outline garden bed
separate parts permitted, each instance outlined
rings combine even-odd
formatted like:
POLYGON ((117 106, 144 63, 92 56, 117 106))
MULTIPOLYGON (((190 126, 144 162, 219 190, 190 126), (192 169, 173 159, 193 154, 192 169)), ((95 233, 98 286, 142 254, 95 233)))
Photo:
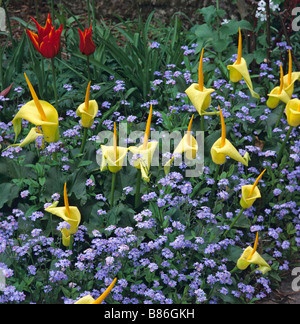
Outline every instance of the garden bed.
MULTIPOLYGON (((113 22, 106 20, 94 21, 94 9, 86 16, 76 16, 62 8, 53 13, 50 7, 41 13, 36 25, 26 14, 15 19, 11 18, 11 30, 16 34, 2 34, 1 76, 0 137, 1 152, 0 161, 0 278, 6 282, 0 289, 0 303, 49 304, 100 301, 109 304, 139 304, 266 303, 275 299, 277 304, 290 302, 288 295, 297 303, 295 286, 288 284, 288 294, 281 288, 282 280, 298 266, 300 241, 299 198, 300 159, 299 144, 300 105, 298 97, 300 73, 296 69, 299 59, 299 33, 283 33, 276 17, 285 10, 284 3, 270 9, 275 14, 266 20, 255 14, 246 20, 225 20, 225 12, 212 6, 198 10, 204 23, 185 28, 178 15, 167 25, 158 24, 151 13, 147 20, 113 22), (43 37, 35 38, 36 28, 43 37), (271 27, 271 34, 265 32, 267 26, 271 27)), ((264 12, 259 2, 256 13, 264 12)))

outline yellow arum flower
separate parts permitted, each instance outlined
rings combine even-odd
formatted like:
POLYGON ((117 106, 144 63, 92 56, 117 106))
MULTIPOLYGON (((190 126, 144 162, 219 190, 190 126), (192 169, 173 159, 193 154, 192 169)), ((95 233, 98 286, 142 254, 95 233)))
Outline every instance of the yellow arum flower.
MULTIPOLYGON (((55 108, 50 104, 48 102, 39 100, 34 89, 31 84, 26 74, 24 74, 32 96, 33 100, 24 105, 18 112, 12 121, 17 140, 17 138, 21 132, 22 128, 22 119, 26 120, 33 124, 37 126, 41 126, 45 141, 49 143, 57 142, 59 138, 59 127, 58 114, 55 108)), ((32 142, 34 132, 32 131, 27 139, 28 143, 32 142)), ((26 141, 24 145, 22 146, 26 145, 26 141)))
POLYGON ((64 190, 64 201, 65 207, 57 207, 58 203, 59 202, 54 202, 51 206, 44 210, 46 211, 61 218, 65 221, 70 225, 70 229, 64 228, 61 230, 63 241, 63 245, 67 247, 69 247, 70 241, 70 236, 74 234, 78 231, 78 229, 81 219, 81 215, 77 207, 75 207, 69 206, 69 203, 67 193, 67 183, 65 183, 64 190))
POLYGON ((249 246, 243 253, 239 260, 237 261, 237 265, 238 269, 243 270, 247 269, 250 264, 257 264, 259 267, 255 270, 257 271, 261 271, 263 275, 264 274, 271 270, 271 268, 264 259, 260 256, 256 250, 257 250, 258 240, 258 231, 257 233, 255 243, 253 248, 249 246))
POLYGON ((101 304, 107 297, 113 288, 117 280, 117 278, 115 278, 112 283, 102 295, 96 300, 90 295, 88 295, 82 298, 73 304, 101 304))
POLYGON ((246 185, 242 187, 242 196, 240 204, 245 209, 247 209, 251 207, 257 199, 261 198, 261 194, 260 191, 257 186, 262 177, 266 171, 267 170, 264 170, 257 179, 254 185, 246 185))
POLYGON ((122 168, 124 163, 124 159, 126 158, 128 151, 128 149, 123 147, 119 147, 117 144, 117 134, 116 125, 114 122, 114 131, 113 142, 113 146, 107 146, 103 145, 101 146, 102 154, 102 159, 101 166, 100 168, 101 172, 107 170, 108 168, 110 172, 115 173, 119 172, 122 168))
POLYGON ((293 127, 298 127, 300 124, 300 100, 298 99, 291 99, 286 106, 286 108, 285 112, 287 116, 287 120, 289 125, 293 127))
POLYGON ((240 81, 244 78, 244 80, 246 83, 251 93, 252 97, 259 99, 260 99, 260 97, 253 89, 253 87, 250 75, 248 69, 247 64, 245 60, 242 56, 242 40, 241 29, 239 29, 239 39, 238 50, 238 54, 236 62, 232 65, 227 66, 228 69, 230 74, 230 78, 231 82, 236 83, 240 81))
POLYGON ((81 125, 85 128, 89 128, 93 125, 94 121, 95 118, 98 112, 98 105, 96 101, 94 100, 89 100, 90 96, 90 92, 91 82, 89 82, 86 93, 85 102, 80 105, 77 110, 77 116, 81 117, 81 125))
POLYGON ((207 113, 205 112, 211 104, 211 94, 216 90, 212 89, 207 89, 204 87, 203 66, 203 60, 204 50, 203 48, 202 52, 199 65, 199 80, 198 84, 196 83, 193 84, 185 91, 194 106, 200 115, 206 115, 215 114, 214 112, 212 113, 207 113))
POLYGON ((281 73, 280 82, 280 86, 273 89, 269 95, 268 93, 269 98, 267 102, 267 106, 272 109, 276 108, 278 105, 280 101, 281 101, 287 104, 290 99, 289 95, 288 95, 284 89, 284 82, 283 69, 281 63, 280 64, 280 69, 281 73))
POLYGON ((144 137, 144 140, 142 145, 137 147, 130 147, 129 150, 132 154, 138 158, 134 159, 133 164, 136 169, 141 170, 143 180, 147 182, 151 181, 150 180, 149 173, 152 160, 154 154, 158 144, 158 142, 156 141, 149 142, 150 132, 152 117, 152 106, 151 104, 149 116, 148 117, 146 129, 144 137))
POLYGON ((222 131, 222 135, 221 138, 216 141, 212 147, 211 150, 212 159, 214 163, 220 165, 225 163, 226 161, 226 156, 228 156, 233 159, 247 166, 250 158, 248 152, 246 153, 244 157, 242 157, 238 151, 236 149, 231 143, 230 141, 226 139, 226 127, 222 111, 219 105, 220 116, 221 118, 222 131))
POLYGON ((164 168, 165 174, 169 174, 171 166, 176 156, 177 155, 185 153, 186 154, 186 158, 190 160, 194 160, 196 157, 198 150, 198 145, 197 141, 191 134, 192 123, 193 121, 194 115, 193 115, 190 121, 187 133, 180 142, 176 148, 173 153, 173 157, 165 164, 164 168))

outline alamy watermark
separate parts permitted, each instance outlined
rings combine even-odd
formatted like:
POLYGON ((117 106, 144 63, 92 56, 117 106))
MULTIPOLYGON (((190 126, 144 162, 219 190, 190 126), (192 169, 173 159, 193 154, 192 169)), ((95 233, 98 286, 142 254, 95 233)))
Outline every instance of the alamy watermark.
MULTIPOLYGON (((179 131, 170 132, 164 131, 151 131, 151 141, 155 141, 159 143, 151 161, 151 167, 164 166, 170 159, 174 157, 173 166, 183 167, 185 170, 185 175, 187 178, 194 177, 198 177, 203 174, 204 168, 204 132, 200 131, 192 134, 197 143, 197 153, 191 160, 191 147, 183 139, 182 133, 179 131), (181 147, 181 153, 174 156, 172 154, 173 150, 179 146, 181 147), (172 142, 174 149, 172 148, 172 142), (179 145, 184 143, 184 145, 179 145)), ((137 146, 143 144, 144 132, 140 131, 132 131, 128 137, 127 128, 127 124, 121 123, 118 130, 118 146, 124 147, 137 146)), ((103 131, 98 134, 96 141, 99 145, 113 146, 113 131, 103 131)), ((132 165, 133 158, 135 158, 132 152, 128 152, 127 159, 124 160, 123 166, 132 165)), ((102 153, 101 149, 97 153, 97 163, 101 166, 102 157, 102 153)))
POLYGON ((0 267, 0 292, 3 291, 4 291, 6 283, 5 270, 0 267))
POLYGON ((292 16, 297 16, 293 19, 292 24, 292 30, 296 32, 298 32, 300 29, 300 7, 295 7, 292 11, 292 16))
POLYGON ((300 267, 297 267, 292 270, 292 276, 295 277, 296 277, 292 282, 292 290, 295 292, 300 292, 300 267))

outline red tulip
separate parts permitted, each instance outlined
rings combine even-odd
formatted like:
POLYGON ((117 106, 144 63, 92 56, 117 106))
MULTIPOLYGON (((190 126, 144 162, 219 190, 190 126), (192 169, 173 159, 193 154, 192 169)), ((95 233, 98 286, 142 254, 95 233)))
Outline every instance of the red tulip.
POLYGON ((45 27, 41 27, 35 19, 31 17, 35 23, 38 31, 38 35, 26 29, 28 35, 32 42, 35 47, 40 54, 46 58, 53 58, 57 56, 61 48, 61 36, 63 29, 63 25, 61 25, 59 29, 55 31, 55 27, 52 24, 51 17, 49 13, 45 27))
POLYGON ((96 48, 96 47, 93 40, 92 39, 92 24, 88 30, 86 27, 84 32, 83 32, 79 29, 78 29, 80 37, 80 46, 79 46, 81 53, 87 56, 88 56, 94 53, 96 48))

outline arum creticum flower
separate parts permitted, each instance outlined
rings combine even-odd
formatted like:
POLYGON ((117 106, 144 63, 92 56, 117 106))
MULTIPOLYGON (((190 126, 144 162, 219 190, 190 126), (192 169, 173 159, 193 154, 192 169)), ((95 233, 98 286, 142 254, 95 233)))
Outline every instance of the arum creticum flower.
POLYGON ((258 240, 258 231, 257 233, 255 243, 253 248, 249 246, 243 253, 239 260, 237 261, 237 265, 238 269, 243 270, 247 269, 247 267, 251 264, 256 264, 260 266, 255 270, 257 271, 261 271, 263 275, 264 274, 271 270, 271 268, 264 259, 260 256, 256 250, 257 250, 258 240))
POLYGON ((126 158, 128 152, 128 148, 121 147, 117 145, 117 134, 116 125, 114 122, 114 131, 113 142, 113 146, 106 146, 102 145, 101 147, 102 153, 102 157, 101 166, 100 168, 101 172, 107 170, 108 168, 110 172, 115 173, 119 172, 122 168, 124 163, 124 159, 126 158))
POLYGON ((151 104, 149 116, 148 117, 146 129, 144 137, 144 140, 142 145, 137 147, 130 147, 129 150, 132 153, 138 158, 132 160, 134 160, 133 164, 136 169, 141 170, 143 180, 147 182, 151 181, 150 180, 149 173, 152 160, 154 154, 158 144, 158 142, 156 141, 149 142, 151 124, 152 116, 152 106, 151 104))
POLYGON ((226 127, 222 111, 220 107, 219 105, 222 129, 222 133, 221 138, 216 141, 212 147, 211 152, 213 162, 217 164, 218 165, 224 164, 226 161, 226 156, 228 156, 233 159, 247 166, 250 158, 248 152, 246 153, 244 157, 242 157, 238 151, 236 149, 231 143, 230 141, 226 139, 226 127))
POLYGON ((27 29, 27 33, 34 46, 40 54, 46 58, 53 58, 57 56, 61 48, 61 36, 63 29, 63 25, 61 25, 57 31, 52 24, 51 17, 49 13, 45 27, 40 26, 35 19, 31 17, 35 24, 37 28, 38 34, 34 33, 27 29))
MULTIPOLYGON (((41 127, 44 138, 46 142, 50 143, 58 141, 59 137, 59 125, 58 114, 55 108, 50 104, 48 102, 39 100, 26 74, 25 73, 25 77, 31 93, 33 100, 24 105, 18 112, 12 121, 14 129, 16 136, 16 140, 22 129, 22 119, 26 120, 35 125, 41 127)), ((28 135, 25 140, 17 146, 24 146, 29 143, 34 141, 39 136, 39 132, 35 127, 28 135)))
POLYGON ((112 283, 107 289, 99 298, 95 300, 91 295, 88 295, 82 298, 76 302, 74 303, 77 304, 101 304, 107 297, 113 288, 117 280, 117 278, 115 278, 112 283))
POLYGON ((79 48, 82 54, 88 56, 92 55, 95 51, 96 47, 92 38, 92 24, 88 30, 86 27, 83 33, 80 29, 78 29, 80 38, 80 43, 79 48))
POLYGON ((69 206, 69 202, 67 192, 67 183, 65 183, 64 190, 64 202, 65 206, 63 207, 57 207, 57 206, 59 202, 57 201, 52 204, 53 205, 44 210, 46 211, 61 218, 70 225, 70 229, 66 228, 61 229, 63 245, 67 247, 69 247, 70 241, 70 236, 76 233, 78 230, 79 225, 81 220, 81 216, 80 212, 77 207, 69 206))
POLYGON ((298 127, 300 124, 300 100, 298 99, 291 99, 286 106, 285 112, 287 116, 287 120, 289 125, 293 127, 298 127))
POLYGON ((90 98, 90 92, 91 82, 89 82, 87 89, 85 98, 85 102, 80 105, 77 110, 77 116, 81 117, 81 125, 85 128, 89 128, 93 125, 94 121, 95 118, 98 112, 98 104, 96 100, 89 100, 90 98))
POLYGON ((290 97, 284 89, 284 82, 283 69, 281 63, 280 64, 280 69, 281 73, 280 82, 280 86, 273 89, 269 95, 268 93, 269 98, 267 102, 267 106, 272 109, 276 108, 278 105, 280 101, 281 101, 287 104, 290 99, 290 97))
POLYGON ((266 171, 267 170, 264 170, 257 179, 253 185, 246 185, 242 187, 242 196, 240 204, 245 209, 247 209, 251 207, 257 199, 261 198, 261 195, 260 191, 257 186, 263 175, 266 171))
POLYGON ((187 133, 180 142, 176 148, 173 153, 173 157, 165 164, 164 168, 165 174, 169 174, 171 166, 176 156, 185 153, 187 159, 189 160, 193 160, 196 158, 198 150, 198 145, 197 141, 191 134, 192 125, 194 116, 194 114, 191 119, 189 124, 187 133))
POLYGON ((252 97, 259 99, 260 97, 253 89, 253 87, 250 75, 248 69, 247 64, 245 60, 242 56, 242 38, 241 31, 239 28, 239 36, 238 53, 236 62, 232 65, 230 65, 227 67, 229 71, 230 75, 230 78, 231 82, 236 83, 240 81, 244 78, 244 80, 246 83, 251 93, 252 97))
POLYGON ((202 52, 199 65, 199 80, 198 84, 196 83, 193 84, 185 91, 192 103, 193 104, 200 115, 208 115, 215 114, 215 112, 209 113, 205 112, 211 104, 211 94, 216 90, 212 89, 206 89, 204 86, 203 65, 203 60, 204 50, 203 48, 202 52))

